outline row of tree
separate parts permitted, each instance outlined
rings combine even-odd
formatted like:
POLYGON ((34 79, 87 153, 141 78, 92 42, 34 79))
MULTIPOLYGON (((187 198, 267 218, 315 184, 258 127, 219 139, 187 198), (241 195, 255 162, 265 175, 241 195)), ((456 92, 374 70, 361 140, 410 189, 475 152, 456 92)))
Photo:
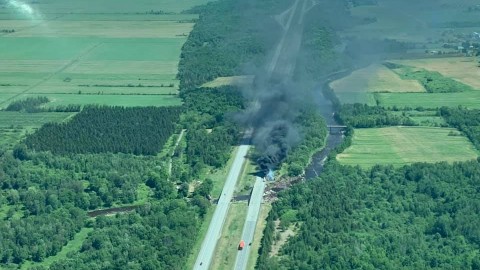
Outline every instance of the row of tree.
POLYGON ((409 126, 413 126, 418 125, 408 117, 401 114, 395 114, 391 111, 379 106, 371 106, 364 104, 357 103, 355 104, 345 104, 341 105, 339 111, 335 116, 337 120, 343 123, 351 126, 355 128, 368 128, 390 126, 396 126, 400 125, 409 126))
POLYGON ((49 98, 40 96, 38 97, 32 97, 21 100, 14 101, 9 104, 5 110, 8 111, 20 111, 32 113, 33 112, 38 112, 42 110, 40 107, 42 105, 49 102, 49 98))

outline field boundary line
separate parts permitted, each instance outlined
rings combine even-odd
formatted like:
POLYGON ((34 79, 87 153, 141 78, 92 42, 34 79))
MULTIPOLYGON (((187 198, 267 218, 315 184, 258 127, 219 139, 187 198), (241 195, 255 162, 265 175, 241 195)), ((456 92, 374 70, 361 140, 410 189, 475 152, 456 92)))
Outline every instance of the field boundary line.
POLYGON ((45 82, 49 80, 54 76, 62 72, 71 66, 79 61, 82 57, 86 55, 99 46, 103 44, 103 42, 99 42, 89 47, 82 52, 76 57, 56 71, 51 73, 47 76, 31 86, 26 88, 25 90, 11 97, 4 100, 4 101, 0 102, 0 106, 16 98, 21 95, 25 94, 31 90, 37 87, 45 82))

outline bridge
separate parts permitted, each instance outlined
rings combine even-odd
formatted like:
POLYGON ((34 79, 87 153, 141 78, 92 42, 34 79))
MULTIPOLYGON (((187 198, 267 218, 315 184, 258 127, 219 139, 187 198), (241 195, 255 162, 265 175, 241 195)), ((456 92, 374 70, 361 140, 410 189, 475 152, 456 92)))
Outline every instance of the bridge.
POLYGON ((329 133, 333 134, 333 133, 337 132, 338 133, 342 133, 346 130, 347 126, 341 125, 327 125, 327 127, 329 131, 329 133))

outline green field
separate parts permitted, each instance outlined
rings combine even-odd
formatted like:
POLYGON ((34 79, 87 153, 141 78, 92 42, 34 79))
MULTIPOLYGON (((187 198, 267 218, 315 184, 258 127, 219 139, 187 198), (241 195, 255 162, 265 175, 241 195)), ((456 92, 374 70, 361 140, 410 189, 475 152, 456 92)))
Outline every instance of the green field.
POLYGON ((330 83, 330 87, 337 93, 346 92, 418 92, 425 92, 424 88, 418 81, 414 80, 403 79, 397 74, 390 69, 381 64, 373 64, 361 69, 353 71, 350 75, 330 83))
POLYGON ((346 91, 342 92, 337 92, 335 93, 339 100, 344 104, 349 104, 360 103, 367 104, 372 106, 376 106, 376 102, 374 93, 365 92, 361 91, 353 91, 351 92, 346 91))
POLYGON ((55 101, 50 104, 87 104, 93 100, 97 103, 106 104, 135 106, 180 104, 177 96, 179 83, 176 77, 181 49, 199 15, 193 14, 178 14, 182 11, 209 2, 208 0, 191 0, 183 1, 161 0, 154 3, 145 0, 133 2, 124 0, 119 1, 103 0, 94 4, 82 1, 51 1, 42 1, 41 5, 28 5, 31 9, 30 13, 16 9, 11 5, 0 3, 0 25, 6 29, 15 29, 14 33, 0 34, 0 64, 0 108, 7 106, 9 102, 25 94, 46 96, 55 101), (124 97, 104 97, 97 100, 90 97, 73 97, 67 99, 57 94, 80 94, 112 94, 131 95, 130 101, 124 97), (136 97, 143 94, 158 95, 153 98, 136 97))
POLYGON ((376 164, 391 164, 398 166, 418 162, 436 162, 445 161, 449 162, 470 160, 478 157, 478 152, 466 137, 460 135, 457 130, 449 128, 419 127, 390 127, 386 128, 356 129, 353 138, 352 145, 336 157, 342 164, 355 165, 359 165, 362 167, 370 167, 376 164))
POLYGON ((397 106, 398 107, 409 107, 414 108, 418 107, 431 108, 438 108, 443 106, 454 107, 463 106, 469 108, 480 108, 480 91, 466 91, 468 92, 448 93, 377 93, 377 99, 380 106, 389 107, 397 106))
MULTIPOLYGON (((129 13, 135 14, 138 13, 143 13, 151 11, 160 11, 178 13, 191 8, 194 6, 201 5, 209 2, 212 0, 167 0, 149 1, 143 0, 134 2, 129 0, 99 0, 92 4, 92 2, 87 1, 65 0, 59 1, 51 0, 41 1, 41 5, 31 5, 34 9, 34 15, 36 14, 44 16, 49 16, 67 14, 71 13, 75 14, 104 13, 102 14, 129 13)), ((1 3, 0 2, 0 7, 5 8, 0 14, 6 16, 22 18, 28 18, 26 14, 18 12, 14 12, 14 8, 1 3)))

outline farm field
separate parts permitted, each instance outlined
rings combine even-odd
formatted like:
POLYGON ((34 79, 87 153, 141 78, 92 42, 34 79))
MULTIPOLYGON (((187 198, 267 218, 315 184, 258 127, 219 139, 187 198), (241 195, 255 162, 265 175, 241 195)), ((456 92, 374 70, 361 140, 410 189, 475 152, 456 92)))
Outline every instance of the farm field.
POLYGON ((376 104, 375 94, 368 92, 364 92, 358 91, 350 92, 344 91, 346 92, 337 92, 335 93, 341 103, 346 104, 350 104, 359 103, 375 106, 376 104))
MULTIPOLYGON (((168 13, 179 13, 192 7, 210 2, 212 0, 184 0, 180 1, 174 0, 170 0, 148 1, 144 0, 133 2, 129 0, 104 0, 96 1, 94 6, 90 1, 62 0, 64 1, 48 0, 42 1, 42 5, 31 5, 34 7, 37 14, 56 14, 71 13, 75 14, 92 13, 104 13, 108 14, 117 13, 143 13, 151 11, 162 11, 168 13)), ((16 15, 20 17, 25 15, 21 13, 13 13, 13 7, 7 5, 2 3, 0 7, 4 6, 6 10, 1 12, 4 14, 16 15)))
POLYGON ((350 75, 331 83, 330 86, 335 92, 407 92, 425 92, 424 88, 417 80, 403 80, 394 72, 383 65, 379 64, 373 64, 369 66, 355 71, 350 74, 350 75))
POLYGON ((14 33, 0 33, 0 51, 7 52, 0 55, 0 108, 4 108, 13 100, 27 96, 46 96, 55 102, 48 105, 65 104, 88 104, 92 102, 98 104, 141 106, 181 104, 178 95, 178 81, 176 77, 181 49, 198 16, 194 14, 177 14, 182 11, 209 1, 206 0, 190 0, 184 1, 162 0, 154 5, 149 1, 136 2, 104 0, 92 5, 87 2, 69 1, 44 1, 41 5, 29 5, 31 12, 27 13, 8 4, 0 3, 0 24, 2 29, 15 29, 14 33), (78 96, 59 96, 59 94, 103 94, 110 95, 100 98, 78 96), (118 94, 131 97, 112 97, 118 94), (136 96, 148 94, 149 98, 136 96))
POLYGON ((371 167, 376 164, 391 164, 395 166, 399 166, 409 164, 416 162, 436 162, 445 161, 449 162, 470 160, 478 157, 478 152, 466 137, 460 135, 459 131, 449 128, 419 127, 389 127, 385 128, 356 129, 353 138, 352 145, 336 157, 342 164, 355 165, 359 165, 366 168, 371 167))
MULTIPOLYGON (((115 106, 123 106, 127 107, 138 106, 175 106, 181 104, 181 100, 174 96, 170 95, 131 95, 109 94, 45 94, 51 100, 43 107, 54 107, 60 105, 68 105, 73 104, 80 105, 97 104, 115 106)), ((36 94, 23 94, 12 100, 18 100, 39 96, 36 94)))
POLYGON ((380 106, 389 107, 397 106, 398 107, 406 107, 415 108, 419 107, 430 108, 439 108, 443 106, 454 107, 463 106, 469 108, 480 108, 480 91, 467 91, 469 92, 447 93, 380 93, 376 94, 377 100, 380 106))
POLYGON ((361 36, 365 38, 393 39, 406 42, 419 42, 426 43, 439 37, 444 29, 440 27, 433 27, 443 23, 456 22, 478 22, 478 14, 471 12, 465 12, 466 7, 479 4, 473 0, 466 0, 458 1, 454 3, 448 0, 444 0, 436 1, 433 6, 430 2, 422 1, 417 1, 411 5, 392 0, 386 1, 378 1, 378 5, 360 5, 351 9, 352 15, 361 18, 375 18, 375 21, 364 24, 360 24, 342 33, 343 36, 361 36))
POLYGON ((454 79, 470 86, 477 90, 480 89, 480 69, 478 66, 478 61, 471 57, 451 57, 453 58, 448 58, 434 59, 436 58, 428 59, 402 60, 396 60, 392 62, 399 64, 411 66, 425 69, 430 71, 434 71, 438 72, 444 76, 454 79))

